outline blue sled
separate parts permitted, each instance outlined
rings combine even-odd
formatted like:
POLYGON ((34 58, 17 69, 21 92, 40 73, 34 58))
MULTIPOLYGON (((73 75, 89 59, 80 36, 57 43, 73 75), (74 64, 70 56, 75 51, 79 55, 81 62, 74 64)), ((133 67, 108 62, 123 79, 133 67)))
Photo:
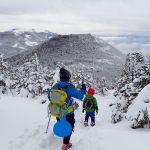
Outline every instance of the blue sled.
POLYGON ((61 118, 60 121, 59 121, 54 125, 53 130, 54 134, 59 137, 65 137, 70 135, 72 131, 72 127, 69 122, 67 122, 66 118, 61 118))

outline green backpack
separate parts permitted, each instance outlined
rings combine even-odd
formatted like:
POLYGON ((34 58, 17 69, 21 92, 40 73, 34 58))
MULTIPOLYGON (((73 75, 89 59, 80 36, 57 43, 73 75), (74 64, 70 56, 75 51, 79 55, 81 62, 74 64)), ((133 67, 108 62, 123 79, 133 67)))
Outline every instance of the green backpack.
POLYGON ((84 107, 85 111, 90 112, 94 111, 95 110, 95 106, 93 100, 95 99, 93 98, 89 99, 87 99, 84 103, 84 107))
POLYGON ((49 110, 51 115, 55 117, 63 117, 68 113, 72 112, 73 110, 73 106, 69 106, 68 108, 68 104, 66 102, 67 97, 68 97, 66 92, 67 90, 70 86, 69 84, 68 86, 67 86, 63 88, 60 87, 57 89, 50 90, 50 99, 49 110))

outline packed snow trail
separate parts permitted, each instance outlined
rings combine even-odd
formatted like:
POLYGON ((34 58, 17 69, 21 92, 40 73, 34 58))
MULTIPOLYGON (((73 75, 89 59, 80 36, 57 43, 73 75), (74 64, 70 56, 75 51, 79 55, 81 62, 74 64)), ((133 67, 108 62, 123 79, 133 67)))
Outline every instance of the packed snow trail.
MULTIPOLYGON (((31 99, 17 98, 5 96, 0 98, 0 148, 3 150, 60 150, 62 145, 62 139, 54 136, 52 131, 54 123, 56 122, 55 118, 51 118, 50 126, 47 134, 44 133, 46 129, 48 119, 46 111, 47 111, 47 104, 42 105, 31 99)), ((96 126, 94 127, 89 126, 85 127, 83 126, 84 116, 85 114, 82 113, 82 102, 79 109, 75 113, 76 122, 75 127, 75 131, 72 136, 71 141, 73 144, 72 150, 118 150, 135 150, 133 149, 140 150, 149 150, 149 142, 150 134, 149 130, 144 129, 140 129, 134 130, 130 128, 130 122, 124 121, 115 125, 111 123, 111 111, 109 105, 114 100, 114 96, 110 95, 106 97, 102 97, 97 95, 96 97, 98 102, 99 108, 99 113, 96 117, 96 126)))

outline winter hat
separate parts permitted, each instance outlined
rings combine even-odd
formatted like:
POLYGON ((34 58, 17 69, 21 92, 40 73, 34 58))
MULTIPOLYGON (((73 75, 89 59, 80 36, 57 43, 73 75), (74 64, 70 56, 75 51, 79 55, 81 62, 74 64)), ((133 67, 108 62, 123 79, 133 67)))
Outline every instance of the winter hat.
POLYGON ((59 73, 60 77, 60 81, 68 81, 69 82, 71 76, 69 71, 63 68, 61 68, 59 73))
POLYGON ((88 94, 94 95, 95 94, 95 90, 93 88, 89 88, 88 90, 88 94))

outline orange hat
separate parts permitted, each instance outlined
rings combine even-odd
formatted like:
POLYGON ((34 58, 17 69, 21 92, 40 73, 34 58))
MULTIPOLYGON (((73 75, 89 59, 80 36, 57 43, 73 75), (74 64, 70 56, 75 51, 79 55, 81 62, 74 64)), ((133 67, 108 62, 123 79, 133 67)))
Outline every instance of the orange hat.
POLYGON ((95 90, 93 88, 89 88, 88 90, 88 94, 94 95, 95 94, 95 90))

